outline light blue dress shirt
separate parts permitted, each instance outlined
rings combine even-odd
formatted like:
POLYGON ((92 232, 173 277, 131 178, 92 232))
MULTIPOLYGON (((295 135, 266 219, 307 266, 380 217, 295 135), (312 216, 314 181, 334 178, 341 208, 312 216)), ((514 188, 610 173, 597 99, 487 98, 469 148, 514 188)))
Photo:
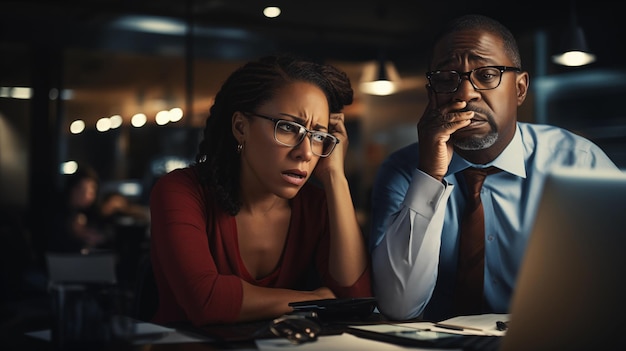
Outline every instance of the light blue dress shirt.
MULTIPOLYGON (((380 167, 374 183, 372 195, 372 226, 369 240, 373 269, 373 290, 378 300, 379 310, 389 318, 401 320, 422 316, 427 319, 438 321, 453 316, 452 309, 457 261, 459 226, 465 204, 464 187, 460 171, 473 165, 454 153, 443 183, 438 181, 417 169, 419 156, 416 142, 391 154, 380 167)), ((546 175, 556 168, 571 167, 582 169, 619 169, 599 147, 587 139, 558 127, 518 122, 516 132, 510 144, 491 164, 477 166, 495 166, 504 171, 486 177, 481 194, 485 216, 485 268, 484 293, 488 306, 484 313, 508 313, 509 304, 539 203, 546 175)))

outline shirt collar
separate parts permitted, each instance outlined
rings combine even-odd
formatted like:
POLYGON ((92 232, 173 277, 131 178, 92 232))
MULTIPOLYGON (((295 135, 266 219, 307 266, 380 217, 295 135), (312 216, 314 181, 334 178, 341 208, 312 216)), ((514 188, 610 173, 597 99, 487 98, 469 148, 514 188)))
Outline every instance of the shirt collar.
POLYGON ((468 167, 485 167, 494 166, 508 173, 518 176, 522 178, 526 178, 526 174, 524 158, 524 151, 520 129, 516 124, 516 130, 513 138, 511 141, 499 156, 493 161, 484 165, 476 165, 464 159, 455 152, 453 154, 446 176, 457 173, 468 167))

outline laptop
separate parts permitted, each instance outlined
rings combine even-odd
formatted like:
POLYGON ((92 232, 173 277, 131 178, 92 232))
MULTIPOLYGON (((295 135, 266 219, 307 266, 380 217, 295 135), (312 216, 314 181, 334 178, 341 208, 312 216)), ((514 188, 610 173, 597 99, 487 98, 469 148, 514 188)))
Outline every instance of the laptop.
POLYGON ((45 255, 47 267, 49 285, 60 283, 92 283, 117 284, 116 263, 117 259, 114 252, 102 252, 86 254, 76 253, 63 253, 47 252, 45 255))
POLYGON ((534 228, 530 238, 511 304, 510 312, 511 317, 506 334, 501 341, 500 351, 536 350, 603 350, 626 349, 623 334, 626 330, 626 237, 626 173, 619 172, 607 173, 598 171, 588 172, 561 170, 548 177, 540 204, 534 228))

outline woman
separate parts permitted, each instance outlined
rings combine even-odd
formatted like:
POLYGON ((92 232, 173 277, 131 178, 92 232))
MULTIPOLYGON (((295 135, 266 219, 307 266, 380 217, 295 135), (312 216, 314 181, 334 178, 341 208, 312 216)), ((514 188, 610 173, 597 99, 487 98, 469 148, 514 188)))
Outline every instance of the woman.
POLYGON ((159 307, 153 321, 159 323, 187 321, 199 325, 268 319, 290 312, 289 302, 329 298, 371 296, 369 261, 343 168, 348 142, 342 107, 353 102, 353 93, 347 76, 333 67, 289 57, 267 57, 239 68, 226 81, 217 94, 204 130, 195 164, 166 174, 157 181, 151 193, 151 257, 159 295, 159 307), (321 282, 311 290, 309 284, 311 273, 315 272, 321 282), (312 175, 317 183, 308 182, 312 175))

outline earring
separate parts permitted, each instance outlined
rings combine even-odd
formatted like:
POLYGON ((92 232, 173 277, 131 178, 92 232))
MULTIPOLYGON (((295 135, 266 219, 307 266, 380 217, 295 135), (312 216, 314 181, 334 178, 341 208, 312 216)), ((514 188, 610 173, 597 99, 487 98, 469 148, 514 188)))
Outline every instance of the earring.
POLYGON ((238 144, 237 147, 236 151, 237 151, 238 154, 242 154, 241 153, 244 147, 243 142, 242 144, 238 144))

